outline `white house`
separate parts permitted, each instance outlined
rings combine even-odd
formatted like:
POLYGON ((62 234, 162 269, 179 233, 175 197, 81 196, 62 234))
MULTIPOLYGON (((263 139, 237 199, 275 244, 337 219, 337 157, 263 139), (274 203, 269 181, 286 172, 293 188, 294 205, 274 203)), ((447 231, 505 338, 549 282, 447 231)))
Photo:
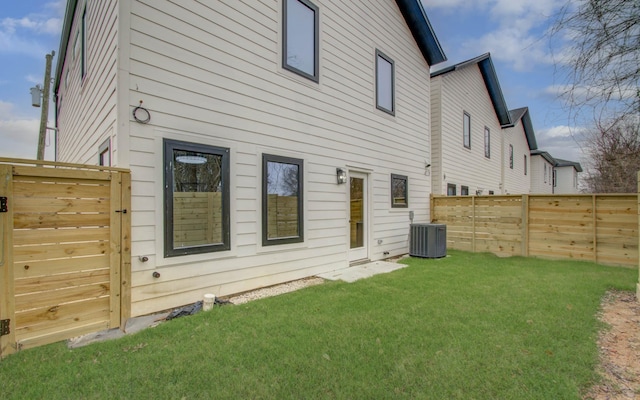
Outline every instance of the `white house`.
POLYGON ((553 175, 554 177, 553 169, 556 161, 548 152, 540 150, 531 151, 531 193, 536 194, 550 194, 554 193, 553 175))
POLYGON ((508 126, 503 126, 503 156, 502 178, 503 186, 502 190, 504 194, 526 194, 531 192, 531 176, 530 169, 531 151, 537 150, 537 145, 533 128, 528 108, 524 107, 510 111, 512 124, 508 126))
POLYGON ((554 170, 554 193, 559 194, 572 194, 579 193, 578 182, 578 173, 583 171, 580 163, 556 158, 556 162, 554 170))
POLYGON ((512 125, 509 112, 489 53, 477 57, 431 73, 431 130, 432 134, 431 151, 431 171, 433 193, 453 195, 501 194, 503 178, 503 127, 512 125))
POLYGON ((137 0, 68 0, 56 73, 57 125, 59 130, 58 161, 130 167, 132 179, 132 316, 140 315, 197 301, 206 293, 226 295, 343 268, 356 261, 377 260, 408 252, 409 219, 427 223, 431 188, 427 156, 430 151, 430 66, 446 59, 419 0, 334 1, 330 0, 264 0, 220 2, 137 0))

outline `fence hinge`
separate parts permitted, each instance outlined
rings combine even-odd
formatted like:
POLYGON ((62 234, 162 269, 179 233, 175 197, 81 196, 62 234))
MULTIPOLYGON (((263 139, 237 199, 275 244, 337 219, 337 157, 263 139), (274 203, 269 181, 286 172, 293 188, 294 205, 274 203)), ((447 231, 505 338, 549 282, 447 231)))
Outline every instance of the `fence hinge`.
POLYGON ((8 199, 7 197, 0 197, 0 212, 4 212, 3 213, 8 211, 7 205, 8 199))
POLYGON ((4 336, 10 334, 10 319, 4 319, 0 320, 0 336, 4 336))

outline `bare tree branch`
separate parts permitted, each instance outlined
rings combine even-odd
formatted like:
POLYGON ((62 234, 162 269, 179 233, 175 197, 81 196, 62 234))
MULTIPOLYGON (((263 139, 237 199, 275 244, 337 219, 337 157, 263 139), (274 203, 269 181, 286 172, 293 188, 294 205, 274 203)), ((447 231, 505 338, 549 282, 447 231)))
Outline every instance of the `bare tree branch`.
POLYGON ((569 45, 561 50, 560 69, 565 72, 566 85, 562 92, 575 117, 579 113, 587 109, 592 111, 597 121, 615 123, 619 118, 640 113, 640 2, 636 0, 579 0, 568 2, 561 10, 551 31, 551 36, 560 39, 569 45))

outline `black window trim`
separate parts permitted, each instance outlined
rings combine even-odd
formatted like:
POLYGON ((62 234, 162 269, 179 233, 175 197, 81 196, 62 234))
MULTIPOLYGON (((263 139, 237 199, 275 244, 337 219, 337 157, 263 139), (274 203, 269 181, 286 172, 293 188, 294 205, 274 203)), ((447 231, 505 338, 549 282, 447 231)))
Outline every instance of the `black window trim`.
POLYGON ((391 191, 391 207, 394 208, 408 208, 409 204, 408 193, 408 188, 409 184, 408 180, 408 176, 404 175, 395 174, 391 174, 391 183, 390 187, 391 191), (403 204, 398 204, 394 203, 393 190, 393 183, 394 179, 399 179, 404 180, 405 184, 405 203, 403 204))
POLYGON ((509 144, 509 161, 510 169, 514 169, 514 149, 512 144, 509 144))
POLYGON ((87 5, 85 4, 81 20, 81 81, 83 81, 86 75, 87 63, 87 32, 86 25, 87 5))
POLYGON ((457 185, 453 183, 448 183, 447 186, 447 196, 456 196, 457 194, 457 185), (449 194, 449 189, 453 188, 453 194, 449 194))
POLYGON ((463 196, 468 196, 469 194, 469 186, 461 185, 460 195, 463 196), (466 195, 465 193, 466 191, 466 195))
POLYGON ((268 246, 304 242, 304 177, 304 160, 296 158, 276 155, 263 153, 262 160, 262 246, 268 246), (299 235, 296 237, 291 237, 268 239, 268 229, 267 195, 268 191, 267 184, 267 166, 269 162, 276 162, 297 165, 299 169, 298 190, 299 195, 297 207, 298 215, 298 229, 299 235))
POLYGON ((471 149, 471 117, 469 113, 465 111, 463 111, 463 147, 469 149, 471 149), (469 123, 468 124, 468 144, 464 142, 467 136, 467 132, 465 130, 465 118, 468 118, 469 123))
POLYGON ((376 54, 375 63, 375 84, 376 90, 375 94, 376 98, 375 97, 376 108, 393 116, 395 116, 395 62, 388 56, 380 50, 376 49, 375 54, 376 54), (391 111, 379 104, 378 87, 378 73, 379 75, 378 60, 380 58, 381 58, 391 64, 391 111))
POLYGON ((319 81, 319 8, 315 4, 308 0, 283 0, 283 19, 282 26, 283 24, 282 51, 282 67, 301 76, 318 83, 319 81), (288 53, 287 52, 287 36, 288 32, 287 19, 287 5, 289 1, 296 1, 311 9, 314 13, 314 74, 312 75, 293 66, 287 62, 288 53))
POLYGON ((485 128, 485 158, 491 159, 491 147, 490 149, 491 143, 491 134, 490 130, 486 125, 485 128))
POLYGON ((111 166, 112 162, 111 157, 111 139, 110 137, 106 139, 105 139, 99 147, 98 158, 98 164, 101 166, 111 166), (109 161, 110 161, 109 165, 104 165, 103 162, 102 155, 107 152, 109 153, 109 161))
POLYGON ((171 257, 231 250, 230 249, 230 162, 229 149, 227 148, 170 139, 163 139, 163 151, 164 175, 163 179, 164 187, 164 206, 165 210, 164 221, 164 257, 171 257), (172 155, 174 150, 178 150, 191 151, 212 154, 222 156, 222 206, 223 222, 222 243, 209 245, 173 249, 173 192, 172 155))

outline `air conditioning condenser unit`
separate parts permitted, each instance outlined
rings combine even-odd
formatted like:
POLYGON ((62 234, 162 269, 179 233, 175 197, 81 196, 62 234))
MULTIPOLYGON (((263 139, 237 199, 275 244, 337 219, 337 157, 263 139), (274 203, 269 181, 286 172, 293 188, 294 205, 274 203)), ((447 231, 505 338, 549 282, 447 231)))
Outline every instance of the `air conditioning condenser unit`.
POLYGON ((409 252, 410 256, 426 258, 440 258, 446 256, 446 225, 442 224, 410 224, 410 248, 409 252))

